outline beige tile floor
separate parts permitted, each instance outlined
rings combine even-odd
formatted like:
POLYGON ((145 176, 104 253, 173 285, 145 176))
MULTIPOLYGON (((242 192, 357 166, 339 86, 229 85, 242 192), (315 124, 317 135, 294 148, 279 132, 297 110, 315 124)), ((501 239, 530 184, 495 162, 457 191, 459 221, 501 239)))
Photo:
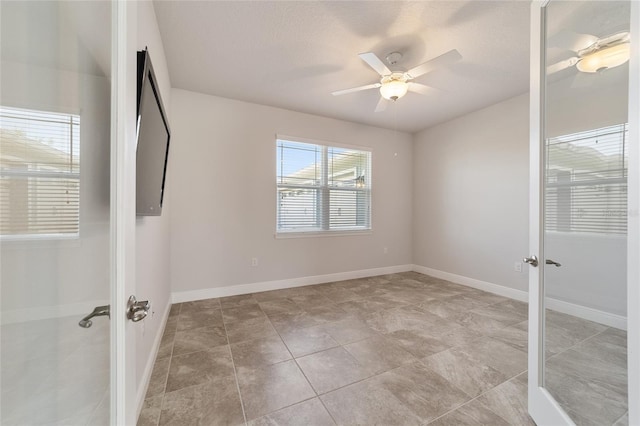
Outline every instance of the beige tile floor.
MULTIPOLYGON (((527 365, 527 304, 412 272, 173 305, 170 313, 138 425, 341 425, 419 425, 533 425, 526 409, 527 365)), ((612 424, 619 419, 624 422, 626 395, 622 403, 623 357, 603 353, 619 351, 626 338, 622 332, 562 314, 550 313, 548 349, 550 388, 565 405, 572 406, 583 424, 612 424), (607 411, 592 408, 601 393, 613 404, 607 411), (599 387, 594 395, 587 379, 595 380, 599 387), (616 376, 612 385, 604 377, 609 370, 616 376), (566 393, 569 386, 579 390, 581 394, 566 393), (579 376, 586 367, 589 377, 579 376)))

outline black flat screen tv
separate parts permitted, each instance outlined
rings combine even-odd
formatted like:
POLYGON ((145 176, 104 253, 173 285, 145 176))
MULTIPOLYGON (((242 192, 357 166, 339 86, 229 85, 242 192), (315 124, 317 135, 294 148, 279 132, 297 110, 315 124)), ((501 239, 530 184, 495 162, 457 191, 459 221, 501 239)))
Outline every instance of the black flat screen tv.
POLYGON ((137 136, 136 161, 136 212, 138 216, 161 216, 163 202, 170 137, 170 130, 169 125, 148 51, 146 49, 137 53, 138 78, 137 83, 137 118, 136 122, 137 136))

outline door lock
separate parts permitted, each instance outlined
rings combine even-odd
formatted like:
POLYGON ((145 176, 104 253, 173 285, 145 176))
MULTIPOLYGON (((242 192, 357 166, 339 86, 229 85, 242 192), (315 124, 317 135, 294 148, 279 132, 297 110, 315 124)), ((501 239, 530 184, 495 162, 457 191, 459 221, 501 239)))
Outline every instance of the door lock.
POLYGON ((137 301, 136 297, 132 295, 128 300, 126 312, 127 318, 134 322, 139 322, 147 316, 150 309, 151 305, 149 301, 137 301))
POLYGON ((523 259, 523 262, 529 264, 534 267, 537 267, 538 265, 538 260, 537 256, 533 255, 531 257, 527 257, 523 259))

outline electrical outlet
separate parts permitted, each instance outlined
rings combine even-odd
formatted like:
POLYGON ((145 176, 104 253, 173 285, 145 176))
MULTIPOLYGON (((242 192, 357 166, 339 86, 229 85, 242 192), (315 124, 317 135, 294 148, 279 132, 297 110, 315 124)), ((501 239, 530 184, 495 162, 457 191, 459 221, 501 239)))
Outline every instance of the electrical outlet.
POLYGON ((388 254, 388 247, 384 247, 383 249, 383 253, 386 254, 388 254))
POLYGON ((251 260, 251 265, 254 267, 258 266, 258 259, 257 257, 253 257, 251 260))
POLYGON ((522 262, 515 262, 514 265, 514 271, 517 272, 522 272, 522 262))

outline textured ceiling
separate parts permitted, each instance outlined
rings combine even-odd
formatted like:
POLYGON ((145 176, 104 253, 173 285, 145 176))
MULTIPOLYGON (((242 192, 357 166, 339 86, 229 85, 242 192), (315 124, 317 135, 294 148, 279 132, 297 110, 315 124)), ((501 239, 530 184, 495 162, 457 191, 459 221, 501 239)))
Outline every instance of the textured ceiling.
POLYGON ((304 1, 300 2, 276 1, 155 1, 154 5, 169 67, 172 87, 410 132, 414 132, 527 91, 529 78, 529 21, 530 5, 528 1, 475 1, 370 2, 366 1, 304 1), (382 112, 373 112, 380 95, 376 89, 334 97, 332 91, 377 82, 380 77, 356 55, 370 50, 383 59, 389 52, 398 51, 404 55, 398 66, 408 69, 454 48, 464 57, 459 62, 421 77, 415 81, 440 89, 425 96, 411 92, 382 112))

